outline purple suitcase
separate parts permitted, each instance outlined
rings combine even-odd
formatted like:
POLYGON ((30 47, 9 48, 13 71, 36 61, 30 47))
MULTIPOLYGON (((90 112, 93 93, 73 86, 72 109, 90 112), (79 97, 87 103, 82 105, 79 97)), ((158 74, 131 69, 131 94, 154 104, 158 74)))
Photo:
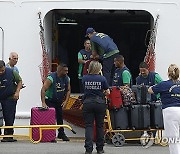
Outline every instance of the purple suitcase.
MULTIPOLYGON (((45 109, 41 107, 33 107, 31 110, 31 120, 30 124, 33 125, 56 125, 55 110, 56 109, 52 108, 45 109)), ((56 137, 56 130, 43 130, 42 133, 42 137, 41 142, 51 142, 55 141, 56 137)), ((32 137, 34 141, 40 140, 39 139, 39 128, 33 128, 32 131, 32 137)))

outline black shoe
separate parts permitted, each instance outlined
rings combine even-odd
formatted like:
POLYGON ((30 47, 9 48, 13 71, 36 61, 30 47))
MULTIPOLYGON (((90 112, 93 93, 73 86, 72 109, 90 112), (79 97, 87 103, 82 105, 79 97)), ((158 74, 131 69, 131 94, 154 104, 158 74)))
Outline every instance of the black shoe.
POLYGON ((100 150, 102 151, 97 151, 97 154, 103 154, 104 152, 104 150, 100 150))
POLYGON ((70 141, 70 140, 65 134, 61 135, 58 134, 58 138, 63 140, 64 141, 70 141))
POLYGON ((85 154, 92 154, 92 152, 90 152, 86 151, 85 154))
POLYGON ((10 137, 5 137, 7 138, 4 138, 0 141, 3 142, 16 142, 17 140, 10 137))
POLYGON ((57 141, 56 140, 52 140, 51 143, 57 143, 57 141))

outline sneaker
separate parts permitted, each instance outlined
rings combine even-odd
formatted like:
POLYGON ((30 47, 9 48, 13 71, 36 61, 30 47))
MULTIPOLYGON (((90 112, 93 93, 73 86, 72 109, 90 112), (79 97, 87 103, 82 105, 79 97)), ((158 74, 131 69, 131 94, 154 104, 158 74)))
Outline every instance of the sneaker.
POLYGON ((16 142, 17 140, 18 139, 14 139, 10 137, 5 137, 7 138, 4 138, 0 141, 3 142, 16 142))
POLYGON ((104 150, 100 150, 102 151, 97 151, 97 154, 103 154, 104 152, 104 150))
POLYGON ((64 141, 70 141, 70 140, 65 134, 61 135, 58 134, 58 138, 63 140, 64 141))

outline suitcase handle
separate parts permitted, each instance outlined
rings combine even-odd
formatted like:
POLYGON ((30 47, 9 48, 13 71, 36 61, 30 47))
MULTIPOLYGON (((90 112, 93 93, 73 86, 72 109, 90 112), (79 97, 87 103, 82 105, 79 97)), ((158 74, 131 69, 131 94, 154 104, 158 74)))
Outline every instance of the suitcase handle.
POLYGON ((47 111, 48 109, 48 107, 36 107, 41 111, 47 111))

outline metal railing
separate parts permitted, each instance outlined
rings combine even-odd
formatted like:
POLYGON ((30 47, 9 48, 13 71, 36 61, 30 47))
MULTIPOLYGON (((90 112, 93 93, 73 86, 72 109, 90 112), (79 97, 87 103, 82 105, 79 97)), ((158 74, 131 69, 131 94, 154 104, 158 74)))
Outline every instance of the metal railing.
MULTIPOLYGON (((29 130, 29 135, 18 135, 19 136, 25 136, 29 137, 30 141, 33 143, 39 143, 42 139, 42 131, 45 130, 54 130, 59 128, 62 127, 70 129, 73 133, 73 134, 77 134, 76 133, 69 125, 26 125, 22 126, 4 126, 0 127, 0 129, 4 129, 13 128, 13 129, 16 128, 28 128, 29 130), (38 140, 34 140, 33 138, 32 131, 33 128, 39 128, 39 138, 38 140)), ((16 135, 0 135, 0 138, 7 137, 11 137, 18 136, 16 135)))

